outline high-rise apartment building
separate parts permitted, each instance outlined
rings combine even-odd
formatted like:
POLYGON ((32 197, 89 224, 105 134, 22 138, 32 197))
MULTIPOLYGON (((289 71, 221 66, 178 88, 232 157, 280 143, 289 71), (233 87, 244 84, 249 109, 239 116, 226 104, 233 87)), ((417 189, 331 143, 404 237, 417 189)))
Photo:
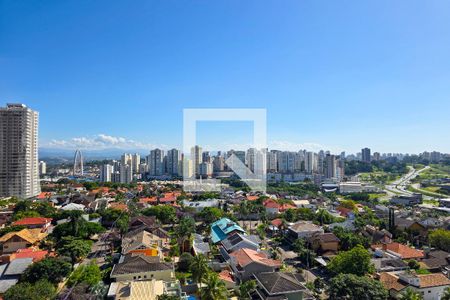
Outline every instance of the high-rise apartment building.
POLYGON ((134 174, 138 174, 139 172, 139 168, 141 157, 140 159, 140 154, 136 153, 132 155, 132 169, 134 174))
POLYGON ((200 165, 203 161, 203 154, 202 147, 201 147, 197 145, 191 148, 191 156, 190 158, 193 164, 194 176, 200 175, 200 165))
POLYGON ((181 151, 177 149, 170 149, 172 150, 168 150, 166 158, 166 171, 169 175, 174 176, 182 176, 181 159, 181 151))
POLYGON ((363 148, 361 151, 361 159, 363 162, 370 163, 371 161, 371 150, 368 148, 363 148))
POLYGON ((128 183, 132 182, 133 178, 132 158, 132 155, 126 153, 121 156, 120 171, 120 182, 123 183, 128 183))
POLYGON ((107 164, 105 164, 101 166, 100 171, 100 179, 99 177, 100 182, 110 182, 112 181, 113 165, 107 164))
POLYGON ((45 175, 46 173, 46 162, 44 161, 40 161, 39 164, 39 174, 41 175, 45 175))
POLYGON ((337 162, 335 156, 336 155, 333 155, 327 154, 325 158, 326 168, 325 177, 329 179, 338 177, 337 176, 337 162))
POLYGON ((316 173, 318 169, 318 156, 316 153, 312 152, 307 152, 305 156, 305 169, 306 173, 316 173))
POLYGON ((163 175, 165 171, 164 164, 164 151, 160 149, 156 148, 158 149, 151 150, 150 153, 147 164, 148 164, 149 170, 149 174, 152 176, 159 176, 163 175))
POLYGON ((34 111, 22 104, 7 104, 5 108, 0 108, 0 197, 15 196, 22 198, 29 198, 38 195, 40 192, 38 161, 38 112, 34 111))

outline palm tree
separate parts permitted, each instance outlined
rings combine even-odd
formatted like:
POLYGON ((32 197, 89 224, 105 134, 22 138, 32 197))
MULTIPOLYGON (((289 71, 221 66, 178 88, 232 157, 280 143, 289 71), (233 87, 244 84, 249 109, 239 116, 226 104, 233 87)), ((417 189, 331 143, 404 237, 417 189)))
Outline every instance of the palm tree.
POLYGON ((407 288, 402 294, 401 293, 399 299, 404 300, 421 300, 423 299, 422 295, 416 292, 412 289, 411 288, 407 288))
POLYGON ((249 213, 249 207, 247 201, 244 200, 244 201, 240 203, 239 210, 240 216, 243 220, 244 226, 245 228, 245 219, 244 221, 243 216, 247 216, 249 213))
POLYGON ((254 280, 250 280, 246 282, 241 284, 239 287, 239 300, 246 300, 250 299, 250 295, 249 294, 255 290, 256 286, 256 281, 254 280))
POLYGON ((220 280, 218 275, 214 272, 210 271, 206 275, 203 281, 205 285, 201 290, 200 294, 202 300, 227 300, 227 290, 224 281, 220 280))
POLYGON ((191 264, 190 263, 190 268, 192 273, 192 277, 195 282, 200 283, 205 276, 209 270, 206 257, 202 254, 199 254, 193 258, 191 264))
POLYGON ((441 300, 450 300, 450 288, 446 288, 443 295, 442 294, 441 300))
POLYGON ((319 209, 316 214, 316 217, 320 223, 321 226, 323 226, 324 220, 328 215, 328 212, 327 211, 323 209, 319 209))

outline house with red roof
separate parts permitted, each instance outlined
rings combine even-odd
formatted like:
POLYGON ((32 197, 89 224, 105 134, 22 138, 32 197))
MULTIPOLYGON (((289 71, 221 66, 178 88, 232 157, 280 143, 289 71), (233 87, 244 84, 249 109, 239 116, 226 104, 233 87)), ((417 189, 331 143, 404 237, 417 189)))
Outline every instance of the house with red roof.
POLYGON ((156 205, 158 204, 158 200, 156 196, 152 197, 143 197, 139 199, 139 203, 146 207, 149 205, 156 205))
POLYGON ((175 192, 171 192, 167 193, 164 193, 162 197, 160 197, 159 202, 159 203, 164 204, 175 204, 178 196, 179 196, 179 194, 175 192))
POLYGON ((259 196, 255 195, 247 195, 246 198, 248 201, 255 201, 259 199, 259 196))
POLYGON ((45 258, 45 257, 49 255, 49 251, 46 250, 42 250, 32 247, 31 248, 19 249, 15 252, 8 255, 5 255, 1 257, 1 262, 4 263, 6 262, 10 262, 16 259, 30 258, 34 261, 32 262, 37 262, 45 258))
POLYGON ((281 261, 277 260, 270 259, 265 253, 245 248, 243 248, 229 254, 229 259, 230 265, 236 277, 242 282, 252 279, 254 274, 265 272, 273 272, 278 271, 282 264, 281 261))
POLYGON ((422 250, 418 250, 402 244, 396 242, 392 242, 392 243, 379 244, 375 244, 370 247, 374 250, 381 250, 388 253, 398 257, 402 259, 421 259, 425 257, 424 253, 422 250))
POLYGON ((12 223, 12 225, 19 226, 24 226, 29 229, 35 229, 39 228, 42 232, 46 232, 50 226, 51 224, 52 218, 38 217, 27 217, 22 219, 21 219, 12 223))
POLYGON ((36 199, 40 200, 44 200, 49 199, 51 198, 52 194, 51 192, 41 192, 37 197, 36 195, 36 199))

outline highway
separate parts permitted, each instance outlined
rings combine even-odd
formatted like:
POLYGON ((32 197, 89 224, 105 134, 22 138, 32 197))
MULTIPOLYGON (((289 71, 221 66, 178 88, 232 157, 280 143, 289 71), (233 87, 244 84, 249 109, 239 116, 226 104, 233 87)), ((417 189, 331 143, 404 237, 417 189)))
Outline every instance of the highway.
MULTIPOLYGON (((409 170, 409 172, 390 184, 386 185, 385 189, 388 194, 392 194, 403 195, 407 196, 412 194, 413 193, 407 190, 407 189, 413 179, 417 177, 420 173, 430 168, 429 166, 425 166, 425 167, 419 170, 418 170, 411 166, 408 166, 409 170)), ((428 196, 424 196, 425 199, 428 196)))

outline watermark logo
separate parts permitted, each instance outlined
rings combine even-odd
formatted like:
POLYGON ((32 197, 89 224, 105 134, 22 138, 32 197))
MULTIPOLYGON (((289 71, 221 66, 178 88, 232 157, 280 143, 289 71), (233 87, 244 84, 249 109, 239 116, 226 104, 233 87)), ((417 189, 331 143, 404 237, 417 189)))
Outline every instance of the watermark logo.
POLYGON ((266 192, 266 162, 267 140, 266 113, 266 109, 228 109, 184 109, 183 114, 183 187, 185 191, 193 192, 198 191, 220 191, 223 186, 220 180, 201 175, 204 173, 209 173, 211 167, 206 164, 202 163, 202 147, 196 144, 197 121, 227 121, 231 122, 236 121, 251 121, 253 124, 253 140, 252 147, 247 150, 247 165, 233 153, 226 158, 225 162, 229 169, 232 171, 255 192, 266 192))

